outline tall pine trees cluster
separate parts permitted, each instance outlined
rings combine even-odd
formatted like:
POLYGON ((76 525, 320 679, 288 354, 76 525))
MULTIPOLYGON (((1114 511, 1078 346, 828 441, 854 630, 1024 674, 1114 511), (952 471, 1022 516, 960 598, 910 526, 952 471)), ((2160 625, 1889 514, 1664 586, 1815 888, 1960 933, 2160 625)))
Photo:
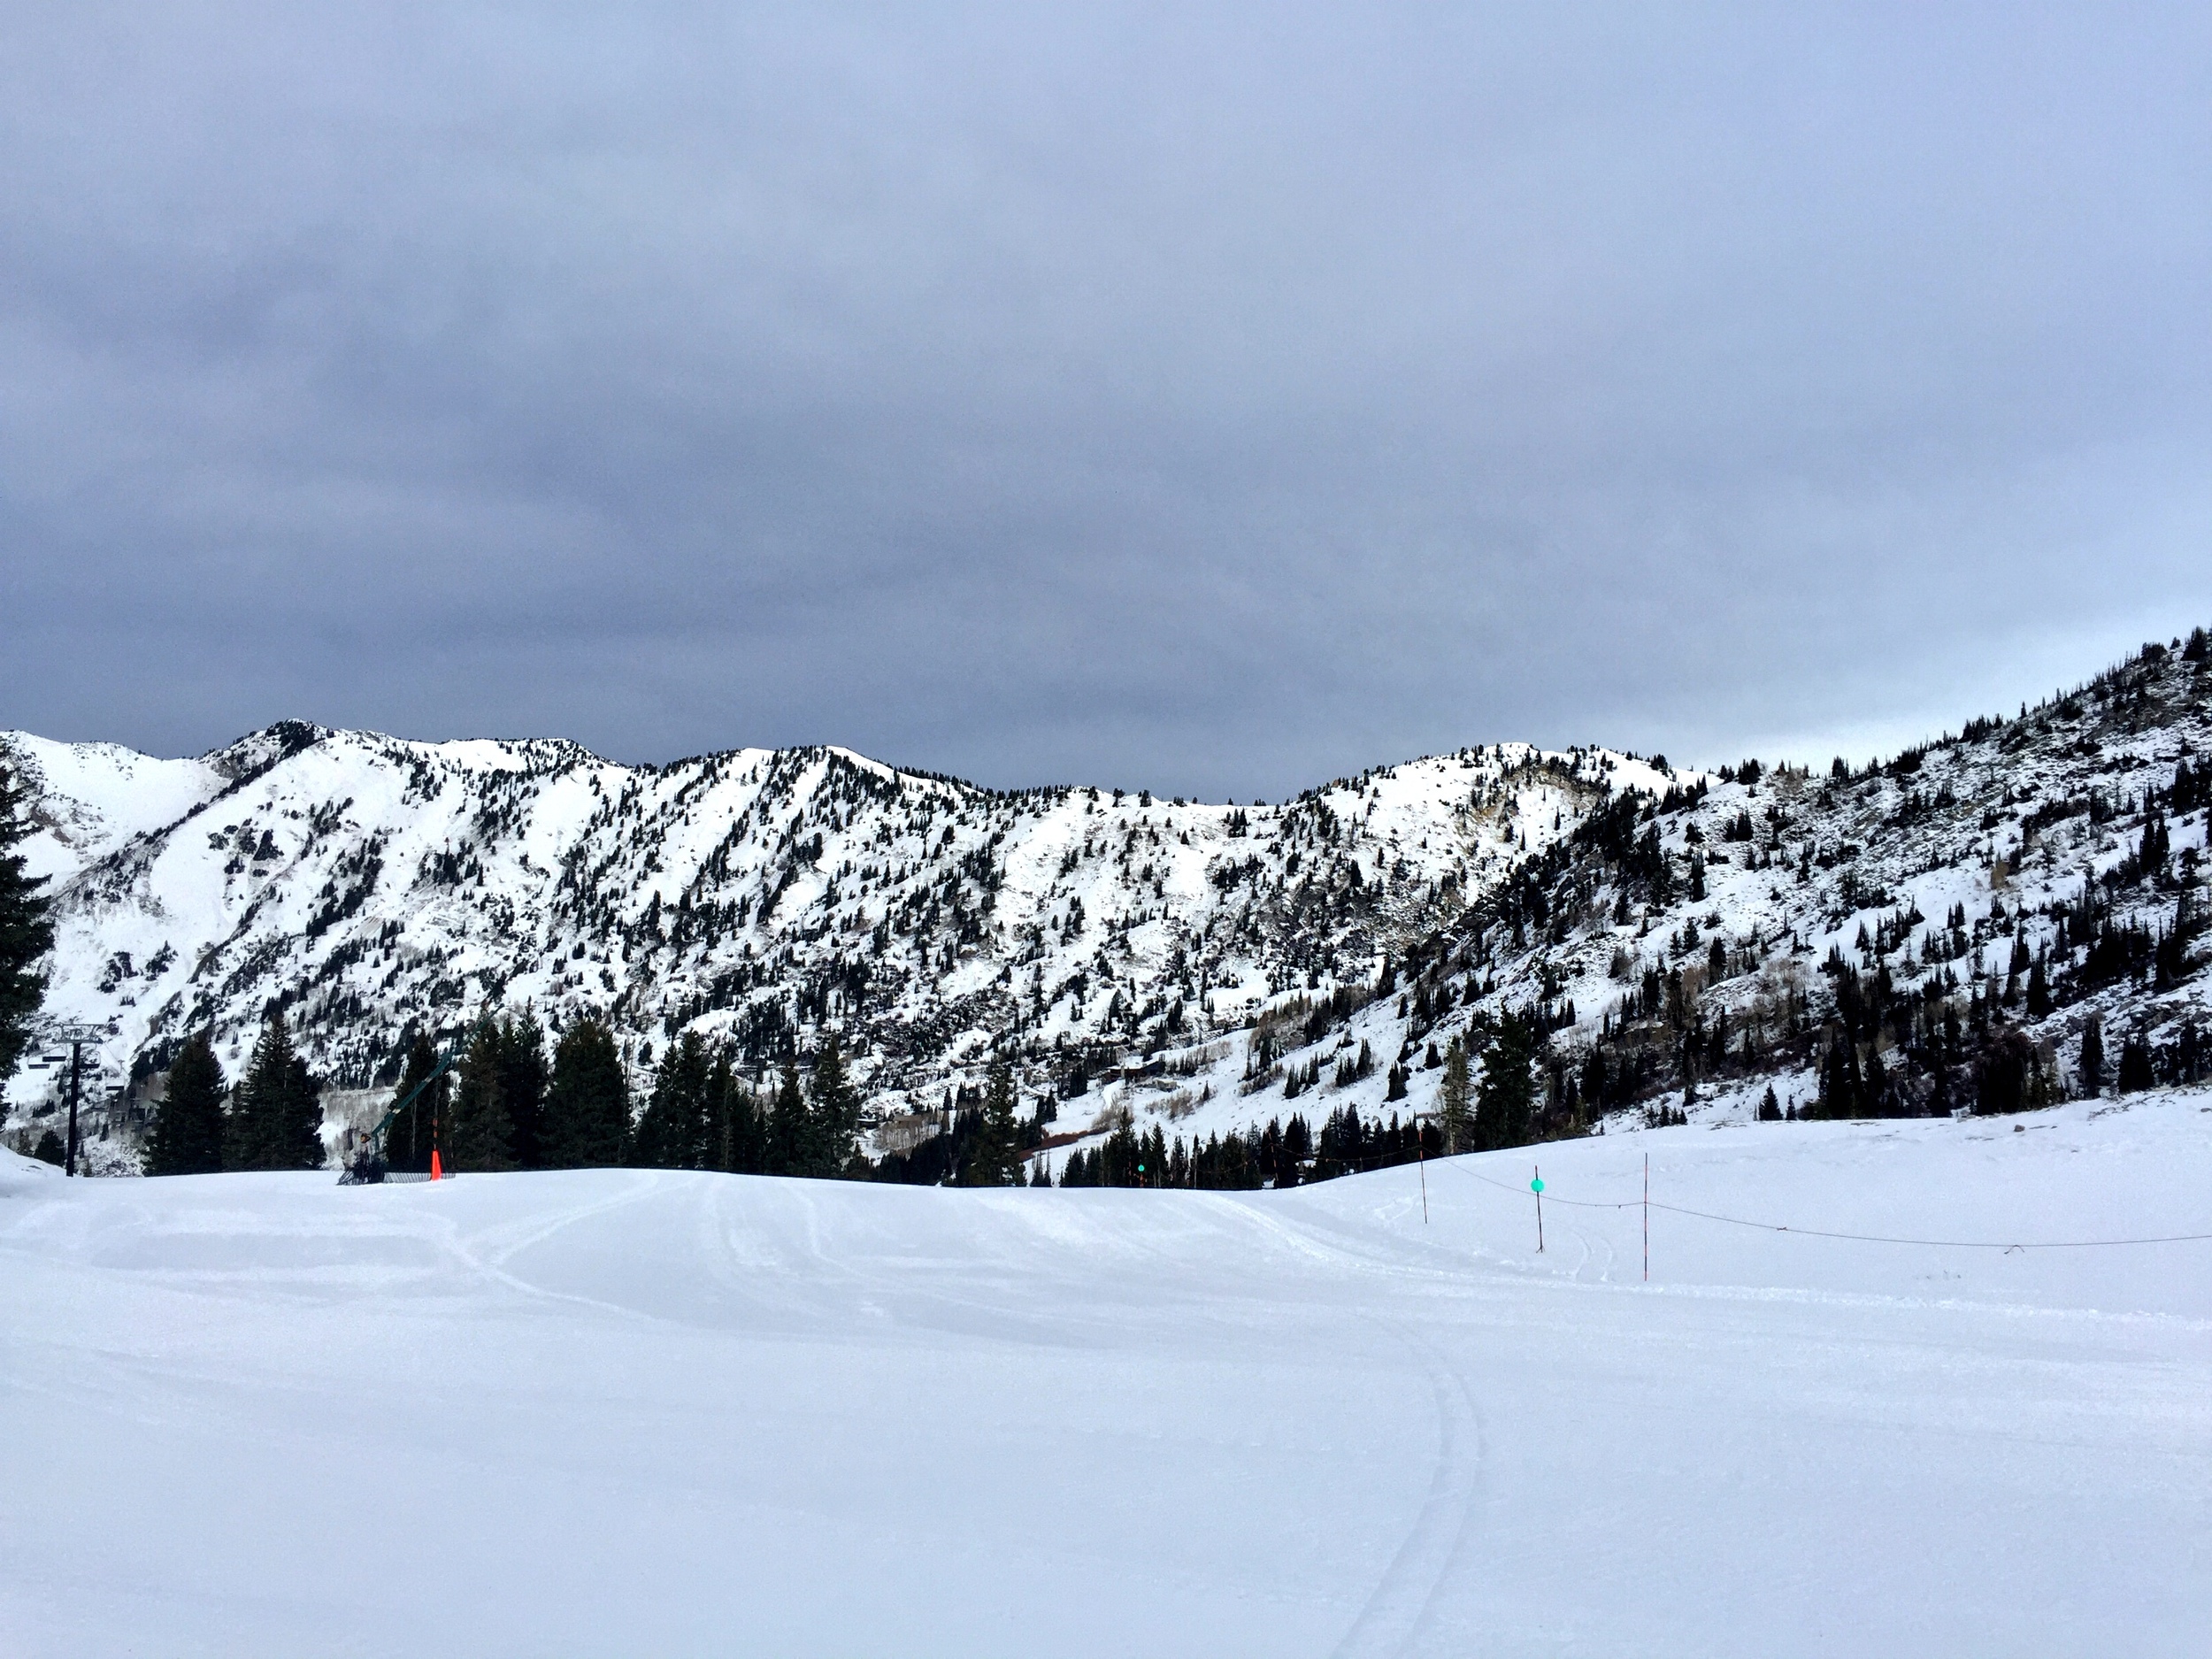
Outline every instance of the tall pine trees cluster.
POLYGON ((624 1163, 633 1146, 630 1099, 624 1065, 611 1033, 598 1021, 583 1020, 565 1032, 549 1064, 542 1028, 527 1010, 519 1018, 487 1016, 472 1029, 457 1063, 446 1068, 428 1040, 419 1037, 411 1046, 395 1093, 396 1106, 382 1144, 387 1168, 397 1172, 426 1172, 436 1151, 442 1169, 457 1172, 613 1166, 624 1163))
POLYGON ((833 1034, 823 1042, 810 1075, 803 1083, 795 1059, 787 1060, 773 1094, 755 1089, 740 1074, 728 1050, 712 1050, 696 1033, 686 1032, 664 1055, 650 1097, 639 1116, 626 1162, 642 1166, 828 1178, 863 1169, 857 1139, 860 1098, 845 1066, 841 1045, 833 1034))
POLYGON ((626 1064, 611 1031, 598 1021, 584 1020, 565 1031, 548 1064, 542 1028, 527 1012, 519 1018, 487 1017, 475 1026, 457 1063, 439 1076, 440 1058, 426 1040, 413 1045, 395 1095, 402 1103, 385 1133, 386 1167, 399 1171, 427 1169, 434 1148, 443 1169, 456 1172, 623 1165, 823 1177, 851 1173, 859 1159, 857 1135, 860 1101, 834 1036, 825 1042, 807 1079, 790 1060, 773 1092, 757 1089, 739 1072, 733 1052, 686 1032, 662 1056, 650 1091, 634 1117, 626 1064))
POLYGON ((153 1124, 145 1157, 149 1174, 157 1175, 218 1172, 224 1165, 226 1082, 207 1031, 191 1034, 169 1068, 166 1096, 153 1124))
POLYGON ((146 1153, 147 1171, 153 1175, 205 1173, 219 1171, 319 1170, 326 1162, 319 1085, 294 1047, 285 1018, 280 1010, 271 1012, 235 1090, 227 1087, 206 1031, 188 1037, 170 1069, 167 1093, 152 1128, 146 1153))

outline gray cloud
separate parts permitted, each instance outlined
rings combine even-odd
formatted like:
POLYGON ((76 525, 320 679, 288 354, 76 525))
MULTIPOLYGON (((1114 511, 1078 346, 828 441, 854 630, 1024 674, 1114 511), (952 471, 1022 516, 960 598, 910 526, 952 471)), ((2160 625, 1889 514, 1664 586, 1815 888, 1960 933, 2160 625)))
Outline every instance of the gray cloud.
POLYGON ((2201 10, 1483 8, 790 8, 123 7, 19 5, 0 39, 0 547, 11 669, 0 723, 185 752, 287 714, 425 735, 557 733, 631 759, 749 742, 828 741, 999 783, 1078 779, 1271 797, 1371 761, 1499 737, 1608 741, 1709 758, 1890 742, 2094 667, 2124 645, 2205 618, 2211 505, 2211 27, 2201 10))

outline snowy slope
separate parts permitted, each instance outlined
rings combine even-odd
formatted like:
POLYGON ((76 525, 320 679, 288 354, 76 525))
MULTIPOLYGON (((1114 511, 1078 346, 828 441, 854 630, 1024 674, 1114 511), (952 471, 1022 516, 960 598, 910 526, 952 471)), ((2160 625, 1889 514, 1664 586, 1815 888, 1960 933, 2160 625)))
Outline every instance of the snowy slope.
POLYGON ((312 1174, 73 1183, 0 1153, 0 1409, 9 1472, 0 1514, 0 1647, 18 1655, 642 1654, 1747 1655, 2169 1655, 2196 1651, 2212 1613, 2212 1243, 2019 1251, 1868 1244, 1755 1232, 1680 1214, 1697 1209, 1825 1228, 2005 1243, 2212 1231, 2212 1095, 2181 1093, 1994 1124, 1771 1125, 1610 1134, 1545 1148, 1547 1251, 1535 1255, 1527 1151, 1463 1158, 1279 1194, 943 1190, 640 1171, 467 1177, 435 1187, 340 1188, 312 1174), (1634 1200, 1648 1152, 1655 1199, 1650 1285, 1640 1281, 1640 1210, 1574 1207, 1634 1200))
POLYGON ((2104 1027, 2106 1086, 2124 1040, 2139 1041, 2159 1080, 2212 1076, 2212 982, 2205 948, 2208 789, 2177 794, 2187 767, 2201 780, 2212 740, 2212 645, 2200 629, 2185 650, 2157 645, 2070 693, 1843 776, 1762 770, 1641 803, 1625 820, 1659 851, 1666 873, 1655 881, 1592 824, 1548 848, 1430 941, 1424 973, 1468 1005, 1438 1022, 1438 1035, 1512 1008, 1549 1010, 1552 1112, 1558 1125, 1601 1119, 1632 1097, 1678 1103, 1703 1087, 1705 1116, 1740 1114, 1770 1083, 1785 1102, 1811 1103, 1815 1065, 1847 1048, 1854 1065, 1885 1059, 1887 1093, 1860 1102, 1867 1114, 1914 1115, 1972 1104, 1978 1074, 1998 1044, 2015 1041, 2050 1098, 2080 1091, 2083 1035, 2093 1018, 2104 1027), (1593 1095, 1591 1056, 1601 1049, 1613 1085, 1593 1095), (1638 1090, 1617 1087, 1631 1066, 1642 1067, 1638 1090))

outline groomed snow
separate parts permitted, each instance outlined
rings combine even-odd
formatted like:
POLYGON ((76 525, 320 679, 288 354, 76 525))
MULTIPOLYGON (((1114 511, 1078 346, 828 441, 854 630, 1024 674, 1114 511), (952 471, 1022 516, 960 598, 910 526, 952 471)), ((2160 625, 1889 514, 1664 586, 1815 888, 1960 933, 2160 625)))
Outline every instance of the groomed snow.
POLYGON ((73 1182, 12 1158, 0 1171, 0 1648, 11 1654, 433 1655, 2175 1655, 2201 1650, 2212 1601, 2212 1242, 2013 1253, 1789 1237, 1655 1211, 1650 1286, 1640 1284, 1640 1212, 1567 1206, 1636 1198, 1647 1152, 1659 1202, 1833 1230, 2019 1242, 2212 1231, 2212 1094, 2181 1094, 1974 1123, 1732 1125, 1609 1136, 1440 1164, 1396 1170, 1285 1194, 920 1190, 635 1171, 537 1174, 353 1190, 312 1175, 73 1182), (1525 1183, 1539 1161, 1548 1186, 1541 1257, 1525 1183))

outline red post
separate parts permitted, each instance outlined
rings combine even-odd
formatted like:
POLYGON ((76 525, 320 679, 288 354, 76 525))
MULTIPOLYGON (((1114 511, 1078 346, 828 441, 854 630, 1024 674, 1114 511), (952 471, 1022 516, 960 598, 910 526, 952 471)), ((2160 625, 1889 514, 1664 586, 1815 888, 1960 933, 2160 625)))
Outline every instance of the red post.
POLYGON ((430 1178, 434 1182, 442 1179, 442 1164, 439 1150, 434 1146, 431 1164, 430 1178))

